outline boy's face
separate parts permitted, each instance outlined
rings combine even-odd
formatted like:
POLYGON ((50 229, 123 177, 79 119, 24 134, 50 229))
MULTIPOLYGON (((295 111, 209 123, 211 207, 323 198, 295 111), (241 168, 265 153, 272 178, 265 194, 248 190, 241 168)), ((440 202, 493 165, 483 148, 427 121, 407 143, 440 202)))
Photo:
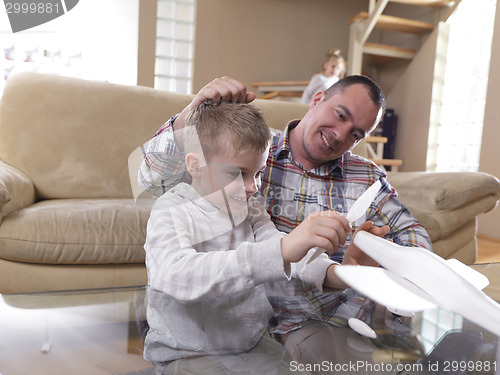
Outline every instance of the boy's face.
POLYGON ((242 216, 246 217, 248 211, 247 206, 248 199, 259 190, 261 183, 261 175, 266 165, 268 151, 260 153, 254 151, 242 152, 235 152, 231 149, 220 155, 212 157, 207 166, 201 168, 200 177, 195 187, 202 196, 223 211, 228 213, 234 218, 242 216))

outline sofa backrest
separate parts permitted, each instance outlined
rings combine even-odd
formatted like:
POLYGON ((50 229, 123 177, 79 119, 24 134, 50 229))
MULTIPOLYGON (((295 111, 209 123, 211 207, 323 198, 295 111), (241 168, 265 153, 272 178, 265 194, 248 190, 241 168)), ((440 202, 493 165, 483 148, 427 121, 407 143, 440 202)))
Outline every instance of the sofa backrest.
MULTIPOLYGON (((166 120, 183 109, 191 100, 191 96, 167 92, 139 86, 129 86, 35 73, 19 73, 8 79, 0 104, 0 160, 22 171, 32 179, 39 199, 74 198, 132 198, 128 167, 128 158, 131 153, 149 139, 166 120)), ((256 100, 255 104, 262 112, 270 127, 281 129, 292 119, 301 118, 307 110, 306 105, 275 101, 256 100)))

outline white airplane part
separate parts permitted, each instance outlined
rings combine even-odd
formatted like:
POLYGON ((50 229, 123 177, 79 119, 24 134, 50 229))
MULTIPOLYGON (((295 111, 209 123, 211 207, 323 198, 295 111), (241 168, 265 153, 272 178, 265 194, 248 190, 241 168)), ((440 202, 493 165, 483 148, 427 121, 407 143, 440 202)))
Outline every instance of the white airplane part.
POLYGON ((348 325, 357 333, 363 336, 370 338, 375 338, 378 336, 377 335, 373 329, 367 324, 359 319, 355 318, 349 318, 348 321, 348 325))
MULTIPOLYGON (((382 185, 380 180, 378 180, 370 186, 354 203, 345 216, 351 225, 357 220, 362 217, 366 214, 366 212, 377 195, 382 185)), ((316 247, 315 252, 306 263, 307 264, 314 260, 320 255, 326 251, 322 248, 316 247)))
MULTIPOLYGON (((500 336, 500 305, 494 301, 467 279, 472 273, 458 272, 449 265, 444 259, 429 251, 421 248, 401 246, 361 230, 354 238, 354 244, 388 271, 412 283, 424 292, 427 299, 442 308, 456 313, 486 329, 500 336)), ((373 295, 366 295, 376 301, 380 291, 372 291, 373 295)), ((407 310, 407 306, 401 306, 402 310, 407 310)), ((400 306, 390 306, 396 309, 400 306)))
POLYGON ((380 180, 378 180, 370 186, 354 203, 352 207, 351 207, 346 215, 346 218, 351 224, 366 214, 366 212, 377 195, 382 185, 380 180))
POLYGON ((482 290, 490 284, 488 278, 479 272, 461 262, 456 259, 447 259, 446 262, 449 266, 459 274, 465 278, 478 289, 482 290))
MULTIPOLYGON (((368 296, 374 295, 374 301, 385 306, 392 312, 397 315, 406 316, 414 316, 413 312, 417 312, 427 309, 435 308, 437 304, 429 301, 430 296, 419 288, 414 284, 394 273, 381 268, 357 266, 344 266, 335 268, 335 273, 346 283, 361 293, 368 296)), ((484 289, 489 283, 488 278, 482 274, 455 259, 446 260, 447 265, 463 276, 479 290, 484 289)))
POLYGON ((401 310, 414 312, 421 311, 428 309, 437 308, 436 304, 429 301, 429 296, 409 281, 401 277, 394 273, 381 268, 364 266, 343 266, 334 267, 334 272, 338 275, 340 279, 360 293, 371 298, 376 302, 392 309, 396 308, 401 310))
POLYGON ((393 314, 398 316, 407 317, 414 317, 416 314, 414 312, 391 307, 387 307, 387 310, 393 314))

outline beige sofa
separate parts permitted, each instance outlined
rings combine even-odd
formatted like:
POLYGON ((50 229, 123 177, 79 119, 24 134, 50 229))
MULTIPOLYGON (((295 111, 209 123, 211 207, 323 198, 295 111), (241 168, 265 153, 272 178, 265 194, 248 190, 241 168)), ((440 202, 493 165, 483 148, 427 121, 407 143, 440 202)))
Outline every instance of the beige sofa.
MULTIPOLYGON (((136 148, 150 138, 157 128, 173 114, 181 110, 190 100, 189 96, 164 92, 142 87, 126 86, 32 73, 22 73, 9 78, 0 105, 0 293, 39 291, 140 285, 146 283, 143 247, 148 210, 137 205, 132 197, 139 152, 136 148)), ((453 174, 439 175, 398 173, 390 176, 390 181, 400 190, 401 198, 428 229, 440 255, 457 257, 467 263, 475 260, 475 216, 494 207, 499 197, 500 183, 492 176, 481 174, 453 174)), ((290 103, 274 101, 256 101, 271 127, 282 128, 291 118, 300 118, 307 107, 290 103)))

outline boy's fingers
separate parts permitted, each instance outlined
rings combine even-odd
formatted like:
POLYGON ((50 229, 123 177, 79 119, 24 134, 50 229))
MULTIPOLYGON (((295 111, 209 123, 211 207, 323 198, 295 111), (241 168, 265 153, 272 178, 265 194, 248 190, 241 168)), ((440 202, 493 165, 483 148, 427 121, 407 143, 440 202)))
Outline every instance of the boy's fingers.
POLYGON ((341 214, 335 211, 322 211, 320 214, 329 218, 329 220, 334 220, 342 225, 343 228, 345 232, 351 232, 351 227, 349 221, 341 214))
POLYGON ((330 234, 329 235, 325 234, 326 237, 331 237, 333 232, 338 239, 338 243, 344 245, 347 233, 351 232, 352 230, 348 221, 344 216, 334 211, 323 211, 311 213, 307 218, 308 219, 313 231, 319 230, 319 228, 323 227, 328 229, 330 234))
MULTIPOLYGON (((332 252, 337 250, 340 244, 345 243, 345 232, 342 230, 344 229, 336 230, 326 226, 317 226, 315 230, 317 236, 325 239, 328 241, 328 249, 332 252)), ((316 246, 322 247, 326 247, 319 244, 316 246)))

